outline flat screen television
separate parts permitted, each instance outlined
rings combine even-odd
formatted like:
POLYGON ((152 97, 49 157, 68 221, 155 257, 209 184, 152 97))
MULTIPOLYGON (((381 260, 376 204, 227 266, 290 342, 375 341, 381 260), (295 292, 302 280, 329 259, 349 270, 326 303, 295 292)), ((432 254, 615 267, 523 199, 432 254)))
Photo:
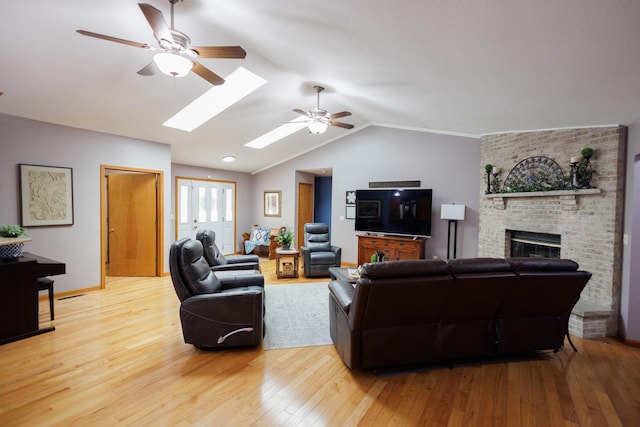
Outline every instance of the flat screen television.
POLYGON ((387 234, 431 237, 432 189, 368 189, 366 190, 356 190, 356 207, 355 230, 359 232, 369 232, 387 234))

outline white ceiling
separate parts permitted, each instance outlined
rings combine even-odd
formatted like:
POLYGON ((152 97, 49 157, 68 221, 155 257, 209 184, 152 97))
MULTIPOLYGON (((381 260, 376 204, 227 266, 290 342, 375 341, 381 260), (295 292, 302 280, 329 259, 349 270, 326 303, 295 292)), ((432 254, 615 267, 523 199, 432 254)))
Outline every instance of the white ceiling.
MULTIPOLYGON (((3 0, 0 10, 0 92, 0 112, 65 125, 171 144, 172 162, 248 172, 255 172, 352 132, 332 127, 323 135, 313 135, 303 130, 260 151, 244 147, 245 143, 296 117, 293 108, 308 110, 316 106, 314 83, 327 87, 319 101, 330 113, 349 109, 354 115, 339 120, 357 125, 353 132, 370 123, 476 135, 502 131, 617 124, 628 125, 640 116, 640 0, 485 0, 481 1, 459 0, 186 0, 175 5, 175 27, 189 35, 193 45, 241 45, 247 52, 247 59, 203 59, 199 62, 224 77, 240 65, 268 80, 267 84, 190 134, 160 125, 167 119, 212 86, 194 73, 177 80, 161 74, 144 78, 135 72, 151 61, 153 52, 76 34, 77 28, 156 46, 156 40, 135 0, 3 0), (222 163, 223 155, 236 155, 236 163, 222 163)), ((169 22, 169 0, 143 0, 163 11, 169 22)))

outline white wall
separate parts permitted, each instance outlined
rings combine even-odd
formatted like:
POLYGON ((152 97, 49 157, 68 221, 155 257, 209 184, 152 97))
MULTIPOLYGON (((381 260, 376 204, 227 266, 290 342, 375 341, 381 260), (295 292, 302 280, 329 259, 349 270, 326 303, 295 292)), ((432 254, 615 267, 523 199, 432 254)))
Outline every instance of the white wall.
MULTIPOLYGON (((54 166, 73 168, 73 188, 74 222, 73 226, 41 227, 28 227, 28 234, 33 240, 24 245, 26 251, 66 263, 66 275, 54 276, 56 293, 100 285, 100 187, 102 180, 99 167, 104 164, 134 168, 160 170, 164 172, 164 189, 165 213, 170 211, 171 172, 170 149, 167 145, 67 127, 0 114, 0 201, 0 224, 16 224, 20 223, 18 163, 54 166)), ((165 248, 167 252, 171 240, 169 215, 165 215, 165 248)), ((168 257, 166 257, 164 269, 168 272, 168 257)))
POLYGON ((622 336, 629 341, 640 343, 640 265, 637 261, 640 257, 640 120, 637 120, 628 127, 627 164, 627 169, 625 193, 625 210, 624 233, 629 236, 629 243, 623 246, 623 262, 620 317, 619 328, 622 336))
POLYGON ((432 237, 426 245, 426 258, 436 256, 446 259, 447 245, 447 221, 440 220, 440 205, 444 203, 466 204, 466 220, 458 223, 458 258, 477 256, 478 240, 478 195, 480 191, 482 172, 480 166, 480 143, 478 139, 374 126, 370 126, 364 130, 351 134, 295 159, 286 162, 256 175, 253 190, 253 199, 261 200, 263 190, 283 190, 283 218, 263 218, 262 204, 254 205, 254 216, 260 222, 272 227, 283 225, 295 226, 296 212, 296 170, 333 168, 332 207, 332 243, 342 248, 342 258, 344 262, 357 263, 357 241, 354 228, 354 220, 340 221, 340 216, 345 216, 345 194, 347 190, 366 189, 370 181, 420 180, 422 188, 433 188, 432 237))

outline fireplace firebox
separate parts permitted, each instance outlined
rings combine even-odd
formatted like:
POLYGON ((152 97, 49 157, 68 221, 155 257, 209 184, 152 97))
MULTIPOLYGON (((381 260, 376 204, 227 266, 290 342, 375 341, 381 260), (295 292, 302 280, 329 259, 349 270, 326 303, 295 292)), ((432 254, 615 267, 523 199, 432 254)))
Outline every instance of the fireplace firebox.
POLYGON ((519 257, 557 258, 560 258, 561 244, 561 236, 556 234, 541 233, 512 230, 506 231, 510 242, 510 256, 514 258, 519 257))

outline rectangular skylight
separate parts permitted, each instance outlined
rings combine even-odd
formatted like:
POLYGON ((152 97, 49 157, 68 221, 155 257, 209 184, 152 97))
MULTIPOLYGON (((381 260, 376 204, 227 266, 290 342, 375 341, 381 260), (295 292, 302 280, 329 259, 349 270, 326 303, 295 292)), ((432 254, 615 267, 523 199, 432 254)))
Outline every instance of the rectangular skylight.
POLYGON ((185 131, 190 132, 254 91, 266 83, 267 81, 242 67, 240 67, 226 77, 224 84, 213 87, 166 121, 163 125, 185 131))
POLYGON ((304 116, 300 116, 287 123, 245 144, 245 146, 258 149, 263 148, 300 130, 307 126, 306 119, 304 116))

